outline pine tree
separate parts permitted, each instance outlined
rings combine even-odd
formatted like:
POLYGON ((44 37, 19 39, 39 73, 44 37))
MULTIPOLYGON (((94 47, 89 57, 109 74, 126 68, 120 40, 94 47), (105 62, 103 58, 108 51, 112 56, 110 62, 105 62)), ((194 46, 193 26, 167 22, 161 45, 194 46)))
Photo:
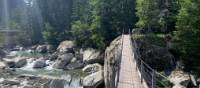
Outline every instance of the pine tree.
POLYGON ((176 15, 178 14, 179 5, 177 0, 136 0, 136 8, 137 12, 136 13, 139 19, 139 20, 136 25, 141 28, 146 29, 149 31, 160 32, 170 32, 174 30, 175 30, 176 15))
POLYGON ((185 64, 186 68, 186 70, 194 72, 196 72, 199 74, 200 70, 199 68, 200 66, 199 61, 200 63, 200 58, 199 60, 200 54, 200 49, 199 51, 200 45, 200 35, 199 37, 200 31, 200 25, 199 27, 200 21, 200 1, 198 0, 180 0, 181 9, 180 10, 178 15, 177 24, 177 30, 178 31, 174 32, 176 43, 176 45, 181 54, 181 58, 182 58, 185 64))

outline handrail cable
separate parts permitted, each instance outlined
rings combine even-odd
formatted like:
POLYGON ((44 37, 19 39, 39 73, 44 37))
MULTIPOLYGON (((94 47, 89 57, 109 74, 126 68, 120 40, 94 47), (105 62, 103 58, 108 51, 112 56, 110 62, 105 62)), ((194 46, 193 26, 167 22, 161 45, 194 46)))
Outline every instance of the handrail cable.
POLYGON ((145 62, 142 60, 140 54, 138 52, 138 47, 136 41, 133 41, 131 37, 131 31, 129 28, 129 33, 131 41, 130 44, 131 42, 132 51, 136 53, 132 53, 135 55, 133 55, 136 62, 135 61, 136 65, 136 66, 140 73, 141 82, 143 82, 143 80, 144 80, 149 88, 169 88, 171 87, 170 82, 167 77, 163 75, 155 70, 145 62), (132 46, 134 45, 135 47, 132 46))

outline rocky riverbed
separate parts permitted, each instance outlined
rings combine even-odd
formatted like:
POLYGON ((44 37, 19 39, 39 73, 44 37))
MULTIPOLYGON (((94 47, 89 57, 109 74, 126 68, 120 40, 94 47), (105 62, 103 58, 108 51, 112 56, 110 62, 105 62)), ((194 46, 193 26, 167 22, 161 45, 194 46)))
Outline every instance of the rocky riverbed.
POLYGON ((93 49, 76 49, 74 46, 73 41, 66 40, 66 41, 61 42, 61 44, 57 47, 55 47, 51 45, 37 45, 30 47, 25 48, 23 47, 17 46, 11 50, 5 50, 1 49, 0 60, 0 88, 80 88, 87 87, 91 88, 96 87, 104 83, 103 80, 103 68, 101 64, 103 64, 104 60, 103 59, 103 55, 100 51, 93 49))

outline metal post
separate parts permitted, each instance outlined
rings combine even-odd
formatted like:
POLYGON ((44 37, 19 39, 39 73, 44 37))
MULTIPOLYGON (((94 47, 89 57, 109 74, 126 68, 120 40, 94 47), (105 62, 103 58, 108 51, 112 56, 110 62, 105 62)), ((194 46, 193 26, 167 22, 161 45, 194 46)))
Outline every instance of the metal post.
POLYGON ((155 72, 153 69, 152 74, 152 87, 150 88, 154 88, 154 84, 155 86, 154 82, 155 72))

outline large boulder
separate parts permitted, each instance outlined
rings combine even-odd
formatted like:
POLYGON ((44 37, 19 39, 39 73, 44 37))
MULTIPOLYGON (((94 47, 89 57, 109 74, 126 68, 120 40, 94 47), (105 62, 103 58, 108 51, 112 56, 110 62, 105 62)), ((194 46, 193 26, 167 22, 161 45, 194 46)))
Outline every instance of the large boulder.
POLYGON ((26 65, 27 64, 27 60, 25 59, 20 59, 15 62, 15 66, 16 68, 20 68, 26 65))
POLYGON ((92 73, 99 71, 103 68, 100 64, 96 63, 94 64, 90 64, 86 66, 82 69, 83 72, 91 74, 92 73))
POLYGON ((48 59, 52 61, 56 60, 58 57, 59 53, 55 52, 54 53, 48 56, 48 59))
POLYGON ((36 52, 43 53, 47 53, 47 49, 46 45, 38 45, 36 49, 36 52))
POLYGON ((67 65, 64 69, 65 70, 71 70, 83 68, 84 64, 82 62, 78 61, 71 63, 67 65))
POLYGON ((53 67, 59 69, 64 69, 65 67, 66 66, 70 63, 73 57, 73 54, 69 53, 68 54, 64 54, 58 57, 57 61, 56 62, 53 67))
POLYGON ((117 70, 119 69, 118 65, 119 66, 121 65, 119 64, 121 52, 120 53, 122 45, 122 44, 121 40, 122 42, 122 37, 120 37, 122 36, 118 37, 113 41, 111 42, 110 46, 106 48, 104 60, 105 61, 104 64, 104 79, 106 88, 115 88, 115 81, 117 77, 116 76, 117 70))
POLYGON ((75 58, 78 60, 83 61, 83 54, 79 52, 80 53, 75 53, 75 58))
POLYGON ((103 70, 101 69, 100 71, 93 73, 83 78, 82 83, 84 87, 89 88, 96 88, 101 84, 102 84, 104 79, 103 78, 103 70))
POLYGON ((100 51, 99 51, 95 49, 90 48, 83 51, 83 62, 85 62, 89 64, 96 63, 100 63, 104 62, 104 59, 100 57, 101 55, 100 51))
POLYGON ((65 81, 67 80, 57 79, 53 79, 44 84, 42 88, 65 88, 67 82, 65 81))
POLYGON ((16 57, 14 58, 3 58, 3 60, 6 64, 8 67, 13 68, 20 68, 26 65, 27 63, 27 58, 25 57, 16 57))
POLYGON ((189 74, 186 73, 180 70, 176 70, 174 71, 173 71, 169 77, 170 82, 173 83, 174 86, 171 88, 188 88, 189 83, 191 82, 189 74))
POLYGON ((63 53, 74 53, 73 48, 74 48, 74 44, 73 41, 68 40, 64 40, 66 41, 61 42, 57 49, 58 52, 63 53))
POLYGON ((33 68, 42 68, 46 66, 46 64, 45 60, 38 60, 34 63, 33 68))
POLYGON ((47 52, 50 53, 54 52, 56 48, 54 47, 56 46, 50 45, 46 45, 47 52))
POLYGON ((6 65, 10 68, 14 68, 15 66, 15 61, 5 61, 6 65))
POLYGON ((64 88, 65 84, 65 81, 63 80, 58 80, 54 79, 56 80, 52 80, 50 83, 49 87, 52 88, 64 88))

